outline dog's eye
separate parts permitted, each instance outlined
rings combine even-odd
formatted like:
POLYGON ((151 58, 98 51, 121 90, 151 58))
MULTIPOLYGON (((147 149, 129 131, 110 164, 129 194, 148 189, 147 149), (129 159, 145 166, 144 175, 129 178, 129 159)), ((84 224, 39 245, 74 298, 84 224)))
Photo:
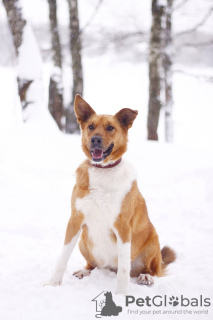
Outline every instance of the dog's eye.
POLYGON ((107 126, 107 131, 111 131, 115 128, 113 126, 107 126))
POLYGON ((94 130, 94 125, 92 124, 88 126, 89 130, 94 130))

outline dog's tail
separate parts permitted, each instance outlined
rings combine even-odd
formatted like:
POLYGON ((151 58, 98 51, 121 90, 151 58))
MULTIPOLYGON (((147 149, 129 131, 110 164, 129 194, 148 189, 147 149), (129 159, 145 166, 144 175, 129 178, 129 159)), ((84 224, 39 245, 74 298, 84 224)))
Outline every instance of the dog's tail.
POLYGON ((167 266, 167 265, 175 261, 177 256, 174 250, 167 246, 166 246, 161 250, 162 260, 162 268, 165 273, 164 269, 165 270, 167 266))

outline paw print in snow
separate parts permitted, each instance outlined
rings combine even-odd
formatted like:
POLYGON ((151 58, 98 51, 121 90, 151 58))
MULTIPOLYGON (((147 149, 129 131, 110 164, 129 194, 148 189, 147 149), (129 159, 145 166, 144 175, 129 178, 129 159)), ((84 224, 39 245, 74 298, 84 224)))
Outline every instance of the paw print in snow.
POLYGON ((170 300, 169 304, 173 306, 177 306, 179 304, 177 296, 176 299, 173 295, 171 298, 170 296, 170 300))

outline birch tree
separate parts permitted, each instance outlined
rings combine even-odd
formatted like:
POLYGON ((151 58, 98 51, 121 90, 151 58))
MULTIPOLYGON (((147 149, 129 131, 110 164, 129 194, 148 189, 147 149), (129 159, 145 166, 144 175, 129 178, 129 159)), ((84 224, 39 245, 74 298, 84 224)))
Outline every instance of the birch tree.
POLYGON ((72 95, 72 99, 71 103, 69 107, 66 111, 66 132, 69 133, 79 132, 79 126, 76 120, 74 109, 74 101, 76 94, 83 95, 83 72, 81 54, 81 37, 79 25, 78 2, 77 0, 67 0, 69 6, 70 28, 70 48, 72 60, 72 68, 73 82, 72 95))
POLYGON ((167 0, 167 5, 165 9, 165 13, 164 36, 164 46, 163 50, 164 54, 163 60, 164 74, 164 79, 165 99, 165 138, 166 142, 173 142, 173 127, 172 112, 173 102, 172 79, 172 14, 173 0, 167 0))
POLYGON ((158 140, 158 135, 157 131, 159 119, 161 104, 162 106, 161 95, 161 80, 162 58, 162 53, 161 49, 162 39, 162 18, 164 10, 164 7, 160 4, 158 0, 152 0, 152 23, 150 36, 149 53, 149 92, 148 115, 148 120, 147 124, 148 132, 148 140, 158 140))
POLYGON ((182 50, 188 46, 200 48, 198 46, 207 46, 212 44, 212 40, 205 42, 194 42, 182 43, 176 47, 173 43, 182 36, 193 34, 201 27, 202 27, 211 16, 213 11, 213 7, 211 5, 203 17, 194 26, 173 35, 172 30, 172 14, 187 3, 187 0, 184 0, 174 7, 174 0, 152 0, 152 24, 150 36, 149 65, 149 79, 150 83, 149 90, 149 101, 148 120, 147 124, 148 130, 148 140, 158 140, 158 135, 157 131, 160 113, 160 109, 165 110, 165 142, 173 142, 173 120, 172 118, 173 104, 172 76, 173 72, 173 58, 178 55, 179 51, 182 50))
POLYGON ((62 130, 63 105, 63 95, 62 72, 62 62, 61 47, 58 28, 57 13, 57 5, 56 0, 48 0, 49 8, 49 13, 50 27, 52 47, 53 63, 53 67, 50 79, 49 90, 49 103, 48 107, 51 114, 55 120, 60 130, 62 130))

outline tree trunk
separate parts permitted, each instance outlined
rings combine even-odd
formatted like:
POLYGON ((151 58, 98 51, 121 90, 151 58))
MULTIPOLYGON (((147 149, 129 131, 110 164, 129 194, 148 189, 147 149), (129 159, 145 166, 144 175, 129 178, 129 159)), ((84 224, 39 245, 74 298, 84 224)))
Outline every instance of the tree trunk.
POLYGON ((23 35, 23 30, 26 24, 26 20, 23 19, 22 15, 22 11, 19 5, 19 0, 2 0, 5 7, 7 13, 8 19, 13 37, 14 44, 17 55, 18 55, 20 44, 21 46, 23 35))
POLYGON ((164 43, 164 62, 163 60, 164 70, 165 92, 165 138, 166 142, 172 142, 173 140, 173 131, 172 110, 173 104, 172 81, 172 28, 172 12, 173 0, 167 0, 167 6, 165 12, 165 27, 164 38, 165 36, 164 43))
MULTIPOLYGON (((5 7, 7 13, 8 19, 12 34, 16 53, 18 56, 19 52, 19 49, 22 43, 23 39, 23 31, 26 24, 26 20, 23 19, 21 7, 19 5, 19 0, 3 0, 3 3, 5 7)), ((23 109, 27 107, 26 100, 26 92, 32 82, 31 80, 25 79, 20 79, 19 76, 17 80, 18 82, 18 89, 23 109)))
POLYGON ((66 132, 69 133, 79 132, 79 126, 76 120, 76 117, 74 111, 74 101, 76 94, 83 95, 83 74, 81 56, 81 39, 79 27, 78 4, 78 0, 68 0, 70 20, 70 46, 72 61, 73 84, 72 95, 72 100, 70 105, 66 112, 66 132))
POLYGON ((53 63, 54 65, 50 79, 49 90, 49 103, 48 107, 51 114, 55 120, 60 130, 62 130, 62 126, 63 108, 63 96, 62 73, 62 63, 61 48, 58 29, 57 14, 57 7, 56 0, 48 0, 49 8, 49 12, 50 26, 52 43, 53 63))
POLYGON ((157 131, 159 119, 161 105, 162 105, 160 94, 161 90, 161 79, 162 57, 161 47, 162 25, 162 18, 164 7, 158 4, 158 0, 152 0, 152 24, 150 38, 149 61, 149 93, 148 116, 148 121, 147 125, 148 131, 148 140, 158 140, 158 136, 157 131))
POLYGON ((23 117, 25 121, 28 117, 26 107, 30 104, 35 104, 38 106, 41 106, 42 92, 41 74, 42 70, 42 62, 38 46, 36 41, 31 27, 23 17, 21 8, 19 0, 2 0, 6 10, 9 23, 13 38, 14 46, 16 51, 17 57, 17 77, 19 94, 22 105, 23 113, 23 117))

